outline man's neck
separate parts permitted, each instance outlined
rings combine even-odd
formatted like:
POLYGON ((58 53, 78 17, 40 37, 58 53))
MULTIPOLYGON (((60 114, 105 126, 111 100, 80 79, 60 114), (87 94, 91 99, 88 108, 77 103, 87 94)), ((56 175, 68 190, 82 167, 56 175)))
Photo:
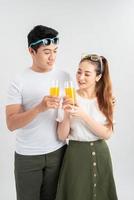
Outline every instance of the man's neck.
POLYGON ((32 65, 31 69, 36 72, 41 73, 45 73, 50 71, 54 68, 45 68, 45 69, 38 67, 34 65, 32 65))

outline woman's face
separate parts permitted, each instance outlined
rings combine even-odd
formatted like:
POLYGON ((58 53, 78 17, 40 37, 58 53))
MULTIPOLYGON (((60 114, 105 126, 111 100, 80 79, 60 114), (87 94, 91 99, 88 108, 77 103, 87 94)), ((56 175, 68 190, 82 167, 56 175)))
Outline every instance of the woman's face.
POLYGON ((100 79, 100 75, 97 76, 96 73, 95 68, 96 70, 96 66, 88 61, 84 61, 80 63, 77 71, 76 77, 78 85, 80 89, 84 89, 95 88, 96 82, 97 81, 100 79))

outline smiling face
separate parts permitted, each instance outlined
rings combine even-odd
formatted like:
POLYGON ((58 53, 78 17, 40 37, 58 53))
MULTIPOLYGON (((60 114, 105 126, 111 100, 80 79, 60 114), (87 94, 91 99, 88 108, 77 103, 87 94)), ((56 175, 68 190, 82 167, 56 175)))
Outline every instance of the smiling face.
POLYGON ((58 45, 53 44, 49 45, 45 45, 47 46, 41 45, 36 52, 34 49, 30 48, 29 47, 29 51, 33 59, 33 63, 32 68, 34 71, 40 72, 44 72, 49 71, 53 69, 53 65, 54 65, 57 53, 58 45))
POLYGON ((77 82, 80 89, 91 89, 95 91, 95 87, 96 83, 101 77, 101 75, 97 75, 96 72, 96 65, 86 60, 84 61, 82 61, 79 65, 76 76, 77 82))

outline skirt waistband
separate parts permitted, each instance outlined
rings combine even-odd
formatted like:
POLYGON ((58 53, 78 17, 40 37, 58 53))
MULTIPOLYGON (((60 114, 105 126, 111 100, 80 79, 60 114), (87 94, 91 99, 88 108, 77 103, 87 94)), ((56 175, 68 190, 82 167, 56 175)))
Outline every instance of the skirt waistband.
POLYGON ((79 141, 73 140, 69 140, 69 144, 73 143, 71 144, 75 143, 80 144, 78 143, 83 144, 90 144, 90 145, 99 143, 103 143, 105 141, 102 139, 94 141, 79 141))

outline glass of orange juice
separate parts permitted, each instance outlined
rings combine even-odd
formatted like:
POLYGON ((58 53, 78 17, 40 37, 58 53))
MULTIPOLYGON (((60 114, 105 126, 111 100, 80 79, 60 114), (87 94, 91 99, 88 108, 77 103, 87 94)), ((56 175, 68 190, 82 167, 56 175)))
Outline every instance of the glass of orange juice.
POLYGON ((66 81, 65 84, 65 89, 64 87, 65 91, 65 96, 71 99, 72 100, 72 104, 74 107, 76 100, 76 93, 73 81, 69 80, 70 81, 66 81))
POLYGON ((57 80, 53 80, 50 88, 50 96, 57 97, 59 96, 60 90, 59 85, 59 81, 57 80))

